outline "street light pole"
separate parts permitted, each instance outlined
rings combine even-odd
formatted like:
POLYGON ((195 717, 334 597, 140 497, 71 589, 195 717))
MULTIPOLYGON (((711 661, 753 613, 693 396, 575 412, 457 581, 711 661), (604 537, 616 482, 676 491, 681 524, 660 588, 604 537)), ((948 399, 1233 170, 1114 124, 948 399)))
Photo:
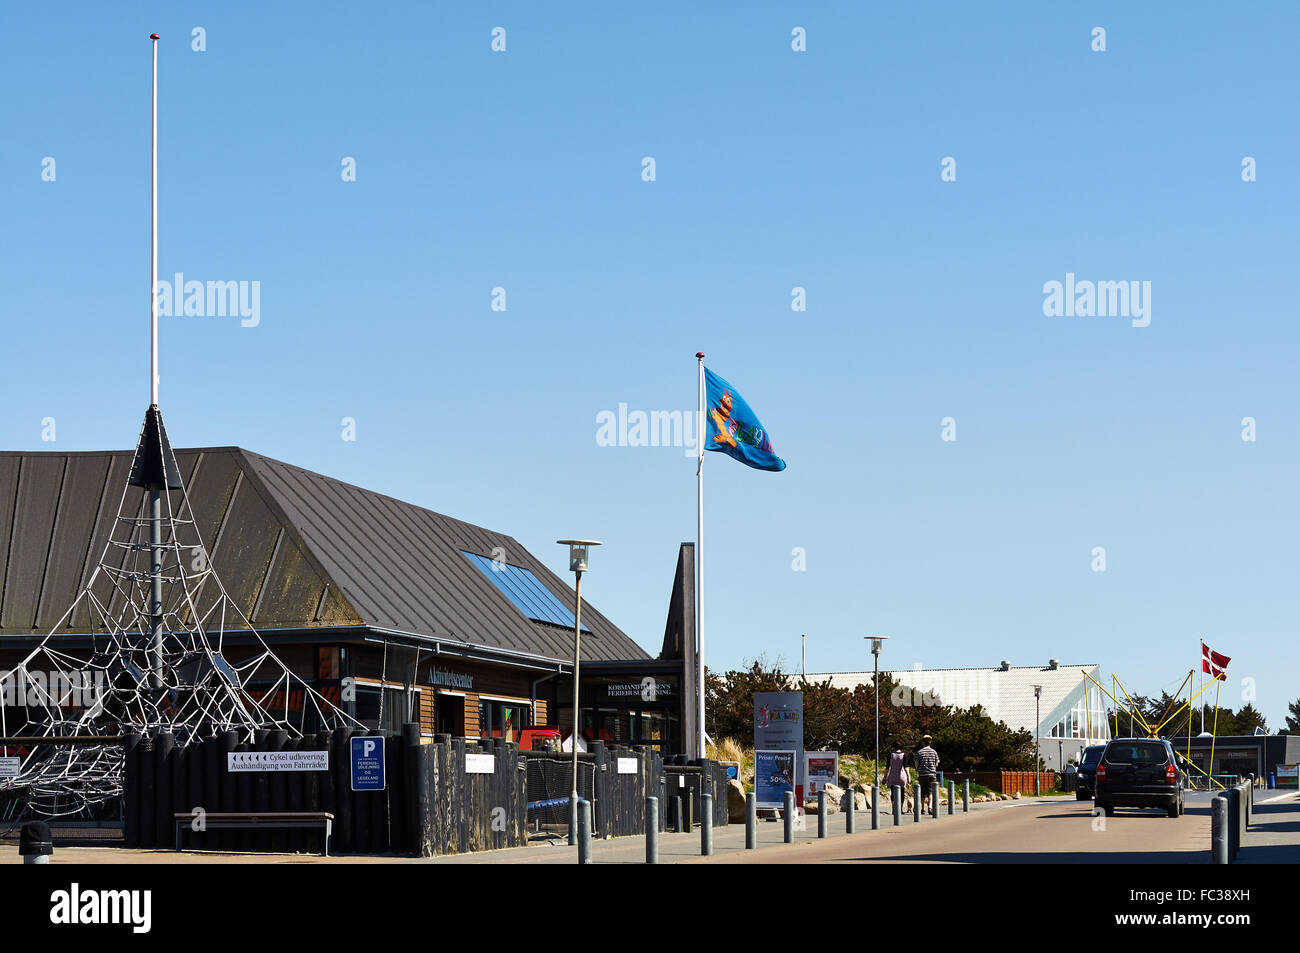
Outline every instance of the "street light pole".
POLYGON ((1041 795, 1041 728, 1039 711, 1042 685, 1032 685, 1034 690, 1036 715, 1035 720, 1035 747, 1036 751, 1034 791, 1036 796, 1041 795))
POLYGON ((592 540, 557 540, 558 544, 570 546, 570 568, 575 574, 575 610, 573 670, 573 699, 572 708, 573 730, 571 737, 571 782, 569 840, 571 846, 578 843, 578 740, 580 728, 580 695, 579 691, 580 673, 581 591, 582 574, 588 570, 588 548, 602 544, 592 540))
POLYGON ((874 767, 873 792, 873 829, 875 829, 878 819, 878 813, 874 805, 878 804, 880 779, 879 750, 879 659, 882 648, 882 643, 889 637, 880 636, 876 637, 865 637, 870 639, 873 658, 873 693, 875 709, 874 718, 874 733, 875 737, 873 761, 874 767))

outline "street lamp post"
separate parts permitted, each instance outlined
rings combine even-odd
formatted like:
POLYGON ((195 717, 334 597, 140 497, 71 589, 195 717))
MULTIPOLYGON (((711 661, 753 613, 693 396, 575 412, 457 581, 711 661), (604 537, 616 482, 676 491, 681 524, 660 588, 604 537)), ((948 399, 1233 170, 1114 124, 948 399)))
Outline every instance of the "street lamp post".
POLYGON ((889 637, 881 636, 875 637, 865 637, 870 639, 873 658, 873 693, 875 706, 874 725, 875 744, 874 749, 874 779, 872 795, 872 829, 878 829, 878 808, 880 776, 879 765, 879 658, 882 648, 882 643, 889 637))
POLYGON ((576 580, 575 590, 573 676, 573 704, 572 708, 573 728, 571 739, 572 754, 571 765, 571 781, 569 845, 577 845, 578 833, 578 739, 580 726, 579 687, 581 612, 581 581, 583 573, 588 571, 588 549, 601 544, 598 540, 558 540, 557 544, 569 546, 570 570, 574 572, 576 580))
POLYGON ((1035 721, 1035 747, 1036 751, 1035 772, 1035 781, 1034 788, 1036 797, 1041 794, 1041 760, 1040 739, 1041 731, 1039 711, 1042 685, 1036 684, 1032 686, 1034 690, 1036 716, 1035 721))

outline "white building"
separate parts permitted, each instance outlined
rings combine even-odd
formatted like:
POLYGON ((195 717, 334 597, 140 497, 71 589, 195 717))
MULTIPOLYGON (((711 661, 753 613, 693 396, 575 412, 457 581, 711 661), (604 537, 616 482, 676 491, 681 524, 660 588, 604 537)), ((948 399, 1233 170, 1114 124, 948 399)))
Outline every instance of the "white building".
MULTIPOLYGON (((895 704, 942 704, 966 709, 978 704, 995 721, 1003 721, 1012 729, 1037 733, 1041 754, 1048 769, 1059 770, 1063 760, 1077 759, 1083 747, 1108 740, 1111 734, 1107 717, 1107 698, 1085 674, 1101 682, 1099 665, 1063 665, 1052 659, 1047 666, 1012 666, 1008 661, 995 668, 915 669, 887 672, 900 685, 891 701, 895 704), (1034 685, 1042 686, 1037 703, 1037 725, 1034 685)), ((832 686, 849 689, 872 683, 872 671, 839 673, 808 673, 805 677, 809 683, 830 680, 832 686)))

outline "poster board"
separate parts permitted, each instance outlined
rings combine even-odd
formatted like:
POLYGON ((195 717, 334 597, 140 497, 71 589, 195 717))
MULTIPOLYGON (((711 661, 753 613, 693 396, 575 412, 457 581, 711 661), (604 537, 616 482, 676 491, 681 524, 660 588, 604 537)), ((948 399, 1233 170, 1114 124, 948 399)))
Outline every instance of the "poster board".
POLYGON ((805 776, 807 780, 807 794, 809 798, 814 798, 828 784, 839 784, 838 758, 838 751, 817 751, 805 753, 805 776))
POLYGON ((784 751, 793 754, 794 785, 796 803, 801 805, 806 782, 804 777, 803 692, 756 692, 754 696, 754 749, 772 752, 784 751))
POLYGON ((785 792, 795 790, 796 762, 795 752, 787 750, 759 750, 755 749, 755 788, 756 806, 766 808, 784 808, 785 792))

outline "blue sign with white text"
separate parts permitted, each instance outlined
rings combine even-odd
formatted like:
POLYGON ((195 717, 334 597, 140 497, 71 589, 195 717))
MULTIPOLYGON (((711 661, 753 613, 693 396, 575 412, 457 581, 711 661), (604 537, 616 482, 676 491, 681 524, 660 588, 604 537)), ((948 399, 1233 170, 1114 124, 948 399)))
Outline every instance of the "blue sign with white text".
POLYGON ((351 790, 356 791, 384 791, 386 786, 384 737, 379 736, 358 736, 350 739, 351 747, 351 790))

